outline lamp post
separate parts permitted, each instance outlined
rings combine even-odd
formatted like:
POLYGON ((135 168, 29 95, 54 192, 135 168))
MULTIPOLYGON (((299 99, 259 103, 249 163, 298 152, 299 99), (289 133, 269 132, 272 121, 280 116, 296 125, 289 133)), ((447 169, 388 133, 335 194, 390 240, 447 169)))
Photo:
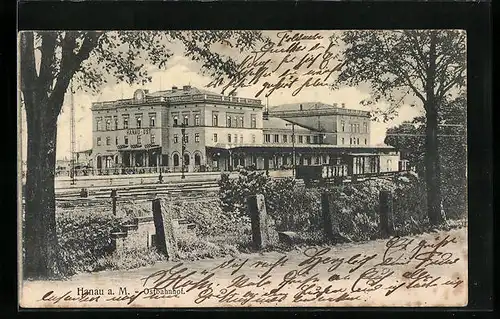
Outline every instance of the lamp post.
POLYGON ((185 133, 185 129, 186 125, 187 124, 183 123, 180 125, 174 125, 174 127, 180 127, 181 129, 181 146, 182 144, 181 153, 181 179, 185 179, 185 173, 184 175, 185 166, 184 155, 186 148, 185 133))
POLYGON ((287 123, 286 126, 291 126, 292 128, 292 164, 293 174, 294 178, 296 174, 296 168, 295 170, 296 164, 296 159, 295 140, 295 124, 293 123, 287 123))

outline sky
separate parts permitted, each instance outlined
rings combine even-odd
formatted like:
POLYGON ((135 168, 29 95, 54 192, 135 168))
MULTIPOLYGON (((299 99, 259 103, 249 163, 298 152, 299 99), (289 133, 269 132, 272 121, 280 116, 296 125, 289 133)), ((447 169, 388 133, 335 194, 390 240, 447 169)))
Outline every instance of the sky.
MULTIPOLYGON (((209 88, 205 87, 215 79, 203 73, 199 63, 193 61, 184 54, 182 46, 178 43, 172 43, 170 47, 173 54, 163 71, 150 67, 152 81, 146 85, 111 84, 103 87, 97 95, 85 92, 76 92, 74 96, 76 144, 76 151, 86 150, 92 148, 92 120, 90 107, 93 102, 113 100, 132 97, 134 91, 139 88, 147 89, 151 92, 168 89, 174 86, 188 85, 220 93, 220 89, 209 88)), ((343 87, 333 90, 328 87, 316 87, 304 88, 295 96, 291 95, 296 88, 286 88, 275 92, 270 96, 268 102, 270 106, 279 104, 309 102, 320 102, 329 104, 338 103, 345 103, 346 108, 371 111, 360 104, 361 100, 369 97, 369 91, 362 87, 343 87)), ((383 143, 385 136, 386 129, 422 114, 423 110, 418 104, 411 106, 404 103, 400 108, 396 118, 386 123, 371 121, 371 144, 375 145, 383 143)), ((57 159, 70 158, 70 98, 68 93, 58 120, 57 159)), ((238 89, 238 96, 253 98, 262 87, 262 81, 258 84, 238 89)), ((22 125, 22 158, 26 159, 26 129, 25 112, 22 111, 21 119, 22 125)), ((246 56, 235 52, 218 49, 223 53, 230 55, 236 60, 241 61, 246 56)), ((270 55, 273 67, 278 64, 282 55, 270 55)), ((325 40, 328 36, 327 32, 318 32, 326 38, 318 42, 325 44, 325 40)), ((275 40, 276 32, 268 32, 266 34, 275 40)), ((266 80, 276 80, 277 71, 266 80)), ((261 95, 262 102, 266 104, 266 99, 261 95)), ((306 34, 314 34, 318 31, 314 31, 306 34)), ((330 80, 335 81, 334 74, 330 80)))

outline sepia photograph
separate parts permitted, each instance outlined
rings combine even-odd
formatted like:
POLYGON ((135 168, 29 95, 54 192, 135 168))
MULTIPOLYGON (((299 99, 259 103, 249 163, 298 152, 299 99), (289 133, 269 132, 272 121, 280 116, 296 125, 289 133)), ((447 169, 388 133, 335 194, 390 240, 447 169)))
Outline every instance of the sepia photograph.
POLYGON ((467 33, 456 29, 407 30, 213 30, 127 31, 23 31, 18 33, 18 176, 19 306, 23 308, 177 308, 242 307, 462 307, 468 305, 467 116, 467 33))

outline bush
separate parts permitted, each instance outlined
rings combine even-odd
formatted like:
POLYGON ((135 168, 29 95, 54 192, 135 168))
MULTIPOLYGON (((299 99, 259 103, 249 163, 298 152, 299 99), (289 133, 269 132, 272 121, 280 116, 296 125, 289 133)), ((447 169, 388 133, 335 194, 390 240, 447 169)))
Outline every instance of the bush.
POLYGON ((220 187, 219 194, 222 210, 227 214, 232 215, 233 219, 237 216, 248 218, 248 214, 246 210, 246 198, 251 195, 260 194, 265 196, 267 212, 278 230, 287 230, 304 231, 312 228, 317 229, 319 225, 320 202, 317 190, 307 190, 302 188, 298 188, 293 178, 272 179, 260 172, 254 171, 249 171, 241 169, 237 178, 232 179, 226 174, 222 174, 219 184, 220 187))
POLYGON ((67 275, 71 275, 79 271, 94 271, 98 270, 97 260, 106 256, 112 253, 114 249, 110 234, 114 229, 118 228, 122 220, 109 213, 99 213, 93 214, 83 211, 75 211, 70 213, 59 214, 57 220, 57 231, 59 247, 60 261, 60 266, 63 273, 67 275))

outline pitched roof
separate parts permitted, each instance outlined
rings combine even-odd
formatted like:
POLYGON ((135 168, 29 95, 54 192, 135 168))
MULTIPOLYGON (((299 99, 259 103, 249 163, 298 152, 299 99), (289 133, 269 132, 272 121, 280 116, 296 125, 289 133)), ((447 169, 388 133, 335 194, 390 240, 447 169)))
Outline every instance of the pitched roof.
MULTIPOLYGON (((264 120, 263 123, 263 129, 279 129, 288 130, 292 131, 291 122, 280 118, 274 117, 269 117, 268 120, 264 120)), ((309 131, 309 129, 305 128, 300 125, 296 123, 293 124, 296 124, 294 128, 295 131, 309 131)))
POLYGON ((294 111, 301 110, 301 106, 302 106, 302 110, 307 110, 328 109, 333 109, 337 108, 336 106, 320 102, 304 102, 302 103, 294 103, 269 106, 269 111, 294 111))

